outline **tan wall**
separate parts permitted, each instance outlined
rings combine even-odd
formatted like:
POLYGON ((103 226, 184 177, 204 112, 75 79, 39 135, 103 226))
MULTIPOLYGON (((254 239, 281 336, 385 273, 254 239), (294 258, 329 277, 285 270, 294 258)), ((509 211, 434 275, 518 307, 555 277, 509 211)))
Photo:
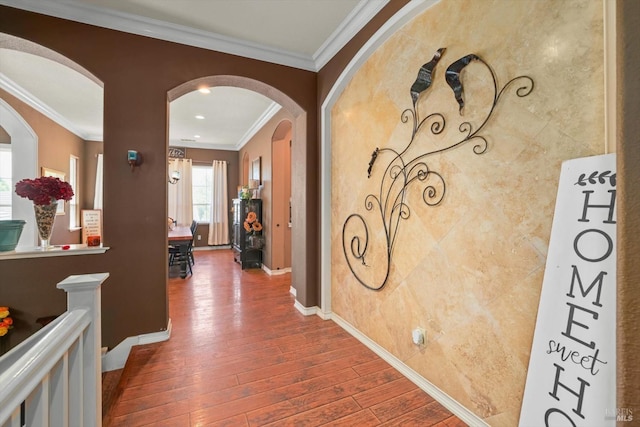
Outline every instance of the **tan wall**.
MULTIPOLYGON (((251 168, 251 162, 261 156, 261 175, 262 183, 260 191, 260 197, 263 202, 263 234, 265 237, 265 247, 263 250, 263 264, 270 269, 272 268, 272 241, 271 236, 273 224, 272 219, 273 200, 272 193, 272 138, 279 123, 284 120, 288 120, 293 121, 293 115, 284 109, 282 109, 272 117, 266 125, 244 145, 238 153, 238 160, 241 165, 246 152, 251 168)), ((239 183, 243 180, 243 168, 241 167, 239 171, 239 183)))
POLYGON ((346 88, 332 110, 332 310, 492 426, 512 426, 517 424, 534 328, 561 163, 567 159, 604 153, 602 3, 594 0, 517 2, 506 0, 443 0, 404 26, 370 57, 346 88), (422 117, 439 111, 447 118, 445 132, 435 137, 425 125, 404 158, 444 147, 462 137, 457 128, 464 119, 477 126, 494 99, 490 73, 479 63, 470 64, 463 73, 467 105, 461 118, 452 92, 443 79, 446 66, 470 52, 478 54, 494 69, 500 87, 516 75, 527 74, 536 82, 532 95, 519 99, 512 88, 506 92, 483 132, 489 146, 483 155, 473 154, 474 141, 453 150, 425 158, 430 170, 440 173, 446 182, 446 194, 440 206, 430 208, 421 200, 426 184, 411 183, 406 201, 411 217, 400 223, 388 283, 380 292, 370 291, 357 282, 346 264, 342 246, 342 226, 349 214, 361 213, 369 224, 370 246, 365 268, 356 260, 353 267, 373 282, 385 274, 385 236, 377 215, 365 209, 365 196, 380 192, 380 183, 392 155, 380 153, 370 180, 366 174, 371 152, 377 147, 404 150, 411 138, 411 123, 401 123, 400 112, 412 106, 409 91, 420 67, 441 47, 448 48, 437 69, 430 93, 418 102, 422 117), (417 326, 426 328, 428 343, 422 350, 411 343, 411 330, 417 326))
POLYGON ((272 176, 273 180, 272 193, 273 202, 272 209, 272 243, 271 250, 272 256, 271 270, 278 270, 291 268, 291 221, 290 214, 291 182, 291 155, 292 133, 291 122, 287 120, 279 123, 272 138, 272 157, 273 171, 272 176))

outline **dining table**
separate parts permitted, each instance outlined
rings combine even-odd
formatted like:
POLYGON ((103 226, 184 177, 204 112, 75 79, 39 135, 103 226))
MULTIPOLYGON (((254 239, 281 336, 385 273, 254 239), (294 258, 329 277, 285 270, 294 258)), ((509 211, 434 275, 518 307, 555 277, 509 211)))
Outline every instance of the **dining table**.
POLYGON ((188 253, 189 245, 192 241, 193 237, 190 227, 186 226, 176 226, 168 229, 168 239, 169 245, 179 248, 180 254, 180 276, 182 279, 186 278, 187 274, 188 253))

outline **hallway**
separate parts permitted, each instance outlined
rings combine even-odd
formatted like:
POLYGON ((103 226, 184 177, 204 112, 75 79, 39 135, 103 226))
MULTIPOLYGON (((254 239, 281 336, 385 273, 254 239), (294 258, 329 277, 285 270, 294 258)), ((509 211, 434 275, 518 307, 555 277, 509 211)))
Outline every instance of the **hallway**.
POLYGON ((242 271, 233 260, 231 250, 195 251, 194 275, 183 280, 178 277, 169 279, 169 299, 172 331, 170 341, 140 346, 134 350, 124 371, 121 393, 104 424, 108 426, 270 426, 422 426, 461 427, 466 425, 332 321, 324 321, 316 316, 305 317, 294 308, 294 297, 289 293, 290 275, 269 276, 259 269, 242 271))

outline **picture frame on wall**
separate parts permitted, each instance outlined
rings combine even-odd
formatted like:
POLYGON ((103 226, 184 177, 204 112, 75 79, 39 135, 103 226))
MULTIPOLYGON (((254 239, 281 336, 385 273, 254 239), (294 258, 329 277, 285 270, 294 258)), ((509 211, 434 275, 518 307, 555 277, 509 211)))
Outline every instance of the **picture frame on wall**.
POLYGON ((257 180, 259 185, 262 185, 261 174, 261 157, 258 157, 252 161, 251 168, 252 173, 251 175, 251 179, 256 180, 257 180))
MULTIPOLYGON (((46 177, 53 177, 58 178, 62 181, 65 181, 66 173, 53 169, 45 167, 41 167, 41 176, 46 177)), ((56 215, 65 215, 65 201, 58 201, 56 215)))

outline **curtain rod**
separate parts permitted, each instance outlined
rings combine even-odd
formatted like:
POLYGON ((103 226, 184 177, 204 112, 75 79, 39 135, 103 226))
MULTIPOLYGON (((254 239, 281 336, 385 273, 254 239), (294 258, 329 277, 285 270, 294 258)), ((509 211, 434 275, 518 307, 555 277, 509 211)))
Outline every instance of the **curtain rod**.
POLYGON ((213 161, 222 161, 228 164, 230 163, 230 162, 222 160, 214 160, 210 161, 194 160, 192 158, 192 163, 196 163, 201 164, 211 165, 213 161))

